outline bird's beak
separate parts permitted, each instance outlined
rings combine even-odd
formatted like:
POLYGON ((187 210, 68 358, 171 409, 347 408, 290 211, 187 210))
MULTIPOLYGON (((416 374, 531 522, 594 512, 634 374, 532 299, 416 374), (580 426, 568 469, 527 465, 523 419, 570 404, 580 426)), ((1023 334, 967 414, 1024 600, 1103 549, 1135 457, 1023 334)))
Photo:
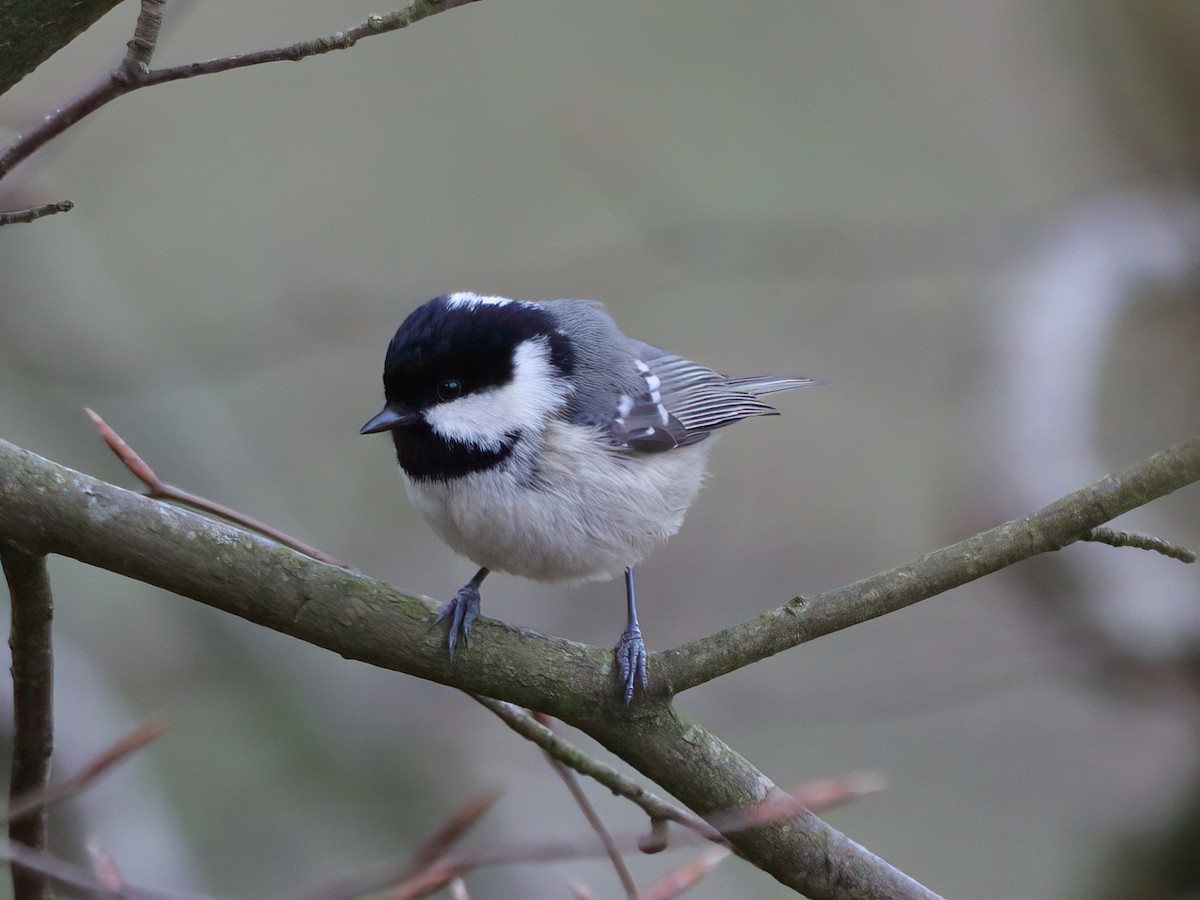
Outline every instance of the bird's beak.
POLYGON ((407 409, 389 404, 378 414, 366 423, 360 430, 360 434, 371 434, 386 431, 411 425, 418 421, 419 414, 407 409))

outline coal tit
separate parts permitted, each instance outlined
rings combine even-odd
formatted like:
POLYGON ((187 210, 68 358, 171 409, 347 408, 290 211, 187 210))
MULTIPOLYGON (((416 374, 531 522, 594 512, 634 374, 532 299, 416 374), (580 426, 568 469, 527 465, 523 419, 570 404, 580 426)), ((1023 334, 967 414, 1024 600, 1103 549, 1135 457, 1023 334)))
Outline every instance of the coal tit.
POLYGON ((810 379, 769 376, 732 378, 622 334, 600 303, 577 300, 534 302, 458 293, 436 297, 409 314, 387 349, 383 379, 386 404, 361 430, 363 434, 390 431, 410 499, 441 538, 481 568, 443 608, 437 621, 448 620, 450 659, 460 639, 465 646, 480 608, 480 583, 493 569, 540 581, 577 583, 607 579, 624 568, 627 594, 627 625, 614 651, 626 703, 637 685, 646 686, 646 653, 636 613, 632 567, 676 532, 703 482, 712 431, 748 417, 778 413, 759 396, 817 383, 810 379))

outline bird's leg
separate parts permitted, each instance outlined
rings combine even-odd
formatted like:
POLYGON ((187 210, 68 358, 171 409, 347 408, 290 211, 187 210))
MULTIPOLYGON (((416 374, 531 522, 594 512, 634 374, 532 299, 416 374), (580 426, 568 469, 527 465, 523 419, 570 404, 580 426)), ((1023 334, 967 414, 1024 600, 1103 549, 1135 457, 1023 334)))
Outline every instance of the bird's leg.
POLYGON ((449 634, 448 641, 450 662, 452 662, 457 642, 461 639, 463 646, 467 645, 474 620, 478 617, 480 610, 480 598, 479 587, 490 570, 482 567, 469 582, 461 587, 453 598, 444 605, 435 621, 436 625, 449 617, 449 634))
POLYGON ((625 569, 625 578, 627 594, 627 625, 615 648, 618 671, 623 685, 625 703, 630 704, 636 686, 640 685, 643 691, 647 688, 647 662, 646 651, 637 617, 633 576, 633 566, 625 569))

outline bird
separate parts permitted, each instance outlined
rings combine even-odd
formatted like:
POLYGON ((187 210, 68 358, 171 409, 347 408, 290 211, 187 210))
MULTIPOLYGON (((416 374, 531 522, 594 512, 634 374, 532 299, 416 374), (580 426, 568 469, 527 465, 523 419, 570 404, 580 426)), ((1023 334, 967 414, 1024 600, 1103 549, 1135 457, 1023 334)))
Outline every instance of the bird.
POLYGON ((462 292, 439 295, 406 316, 387 348, 383 374, 385 406, 359 430, 363 434, 390 432, 410 500, 441 539, 480 568, 442 608, 436 622, 447 622, 449 658, 468 642, 481 605, 480 586, 490 571, 501 571, 537 581, 574 584, 609 579, 624 569, 627 624, 614 650, 621 692, 627 706, 648 684, 646 649, 637 614, 633 572, 636 565, 677 531, 704 481, 713 432, 746 418, 779 414, 762 396, 821 383, 811 378, 780 376, 732 377, 623 334, 602 303, 589 300, 520 300, 462 292))

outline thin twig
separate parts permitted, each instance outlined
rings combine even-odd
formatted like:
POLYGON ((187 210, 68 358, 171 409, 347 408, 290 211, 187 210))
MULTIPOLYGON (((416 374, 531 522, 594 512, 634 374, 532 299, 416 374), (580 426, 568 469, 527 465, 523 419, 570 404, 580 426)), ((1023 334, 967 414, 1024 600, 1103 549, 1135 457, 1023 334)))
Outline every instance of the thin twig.
POLYGON ((1200 435, 1162 451, 1141 462, 1104 477, 1031 513, 930 553, 908 563, 815 596, 793 598, 789 603, 719 632, 653 655, 651 666, 676 694, 818 637, 897 610, 975 580, 1024 559, 1070 546, 1102 523, 1200 479, 1200 435))
POLYGON ((35 872, 58 883, 86 891, 90 895, 119 898, 126 900, 210 900, 206 895, 169 891, 160 891, 126 885, 111 887, 86 870, 43 850, 37 850, 12 841, 6 844, 0 842, 0 860, 6 860, 15 867, 27 872, 35 872))
POLYGON ((155 499, 174 501, 220 517, 254 531, 321 562, 345 568, 349 567, 330 555, 287 534, 269 525, 216 502, 164 482, 154 471, 99 415, 89 408, 84 409, 106 444, 128 470, 147 487, 147 495, 155 499))
POLYGON ((732 850, 722 847, 709 847, 697 856, 638 894, 636 900, 673 900, 697 885, 731 855, 732 850))
POLYGON ((409 861, 401 865, 388 865, 372 877, 355 876, 338 883, 328 885, 312 895, 315 900, 352 900, 363 895, 380 893, 386 888, 389 897, 393 899, 420 896, 445 887, 458 877, 458 870, 445 864, 445 859, 461 839, 499 799, 499 792, 486 792, 468 799, 417 851, 409 861))
POLYGON ((57 784, 26 793, 11 802, 8 817, 10 822, 18 820, 53 803, 83 791, 114 766, 164 733, 166 729, 165 723, 152 720, 138 724, 135 729, 92 759, 75 775, 57 784))
MULTIPOLYGON (((10 804, 27 793, 44 791, 48 782, 53 748, 53 660, 51 636, 53 613, 53 599, 44 555, 31 555, 16 547, 0 542, 0 560, 8 585, 11 607, 10 647, 12 656, 11 669, 13 681, 13 755, 10 779, 10 804)), ((46 848, 47 820, 44 810, 38 806, 17 819, 10 817, 8 831, 11 841, 38 850, 46 848)), ((46 895, 49 885, 40 874, 27 872, 13 873, 13 893, 15 900, 32 900, 46 895)))
MULTIPOLYGON (((628 897, 637 897, 638 889, 611 834, 587 797, 574 771, 543 749, 544 757, 563 781, 588 822, 601 841, 608 856, 628 897)), ((549 716, 534 712, 532 714, 535 720, 553 733, 553 720, 549 716)))
POLYGON ((69 211, 74 208, 74 202, 67 200, 63 200, 21 210, 0 212, 0 226, 9 224, 28 223, 43 217, 69 211))
POLYGON ((404 10, 369 17, 363 22, 328 36, 275 49, 219 58, 170 68, 150 69, 149 64, 157 36, 157 23, 154 19, 161 11, 153 9, 162 0, 144 0, 135 35, 121 64, 99 83, 47 117, 37 126, 15 140, 0 155, 0 179, 44 145, 96 110, 119 97, 145 87, 172 81, 278 61, 292 61, 351 47, 363 38, 404 28, 430 16, 476 0, 418 0, 404 10))
MULTIPOLYGON (((422 868, 412 872, 412 866, 392 867, 391 871, 408 873, 359 878, 321 889, 310 896, 315 900, 345 900, 365 894, 378 892, 386 884, 389 900, 414 900, 442 889, 472 870, 494 866, 536 863, 595 857, 599 852, 593 837, 540 842, 506 842, 471 848, 453 848, 434 857, 422 868)), ((793 816, 798 802, 805 798, 814 800, 818 809, 847 801, 879 788, 879 776, 868 773, 810 782, 800 786, 790 795, 780 794, 746 810, 732 810, 714 819, 733 831, 793 816)), ((641 839, 628 835, 614 835, 611 840, 619 855, 640 850, 641 839)), ((677 846, 696 846, 703 838, 693 830, 680 835, 677 846)), ((460 810, 451 821, 462 819, 465 814, 460 810)), ((692 862, 683 868, 706 865, 692 862)), ((727 845, 714 848, 727 853, 727 845)), ((715 856, 708 862, 715 866, 715 856)))
POLYGON ((549 754, 574 770, 597 781, 617 795, 630 800, 647 812, 654 819, 674 821, 696 832, 706 839, 723 845, 727 844, 726 839, 702 818, 657 796, 609 766, 591 757, 538 722, 528 713, 513 704, 472 694, 474 699, 490 710, 516 732, 536 744, 549 754))
POLYGON ((499 791, 480 794, 471 798, 446 821, 418 850, 413 859, 410 869, 414 874, 446 854, 494 805, 501 795, 499 791))
MULTIPOLYGON (((710 817, 710 823, 727 833, 792 817, 801 806, 816 813, 882 790, 884 786, 883 776, 876 772, 863 772, 840 777, 812 780, 787 793, 780 792, 755 806, 710 817)), ((731 855, 731 849, 723 847, 711 847, 638 894, 635 900, 673 900, 697 885, 731 855)))
POLYGON ((1186 548, 1152 536, 1120 531, 1101 526, 1090 530, 1083 535, 1082 540, 1103 543, 1115 547, 1131 547, 1155 552, 1188 564, 1196 562, 1197 554, 1186 548))

